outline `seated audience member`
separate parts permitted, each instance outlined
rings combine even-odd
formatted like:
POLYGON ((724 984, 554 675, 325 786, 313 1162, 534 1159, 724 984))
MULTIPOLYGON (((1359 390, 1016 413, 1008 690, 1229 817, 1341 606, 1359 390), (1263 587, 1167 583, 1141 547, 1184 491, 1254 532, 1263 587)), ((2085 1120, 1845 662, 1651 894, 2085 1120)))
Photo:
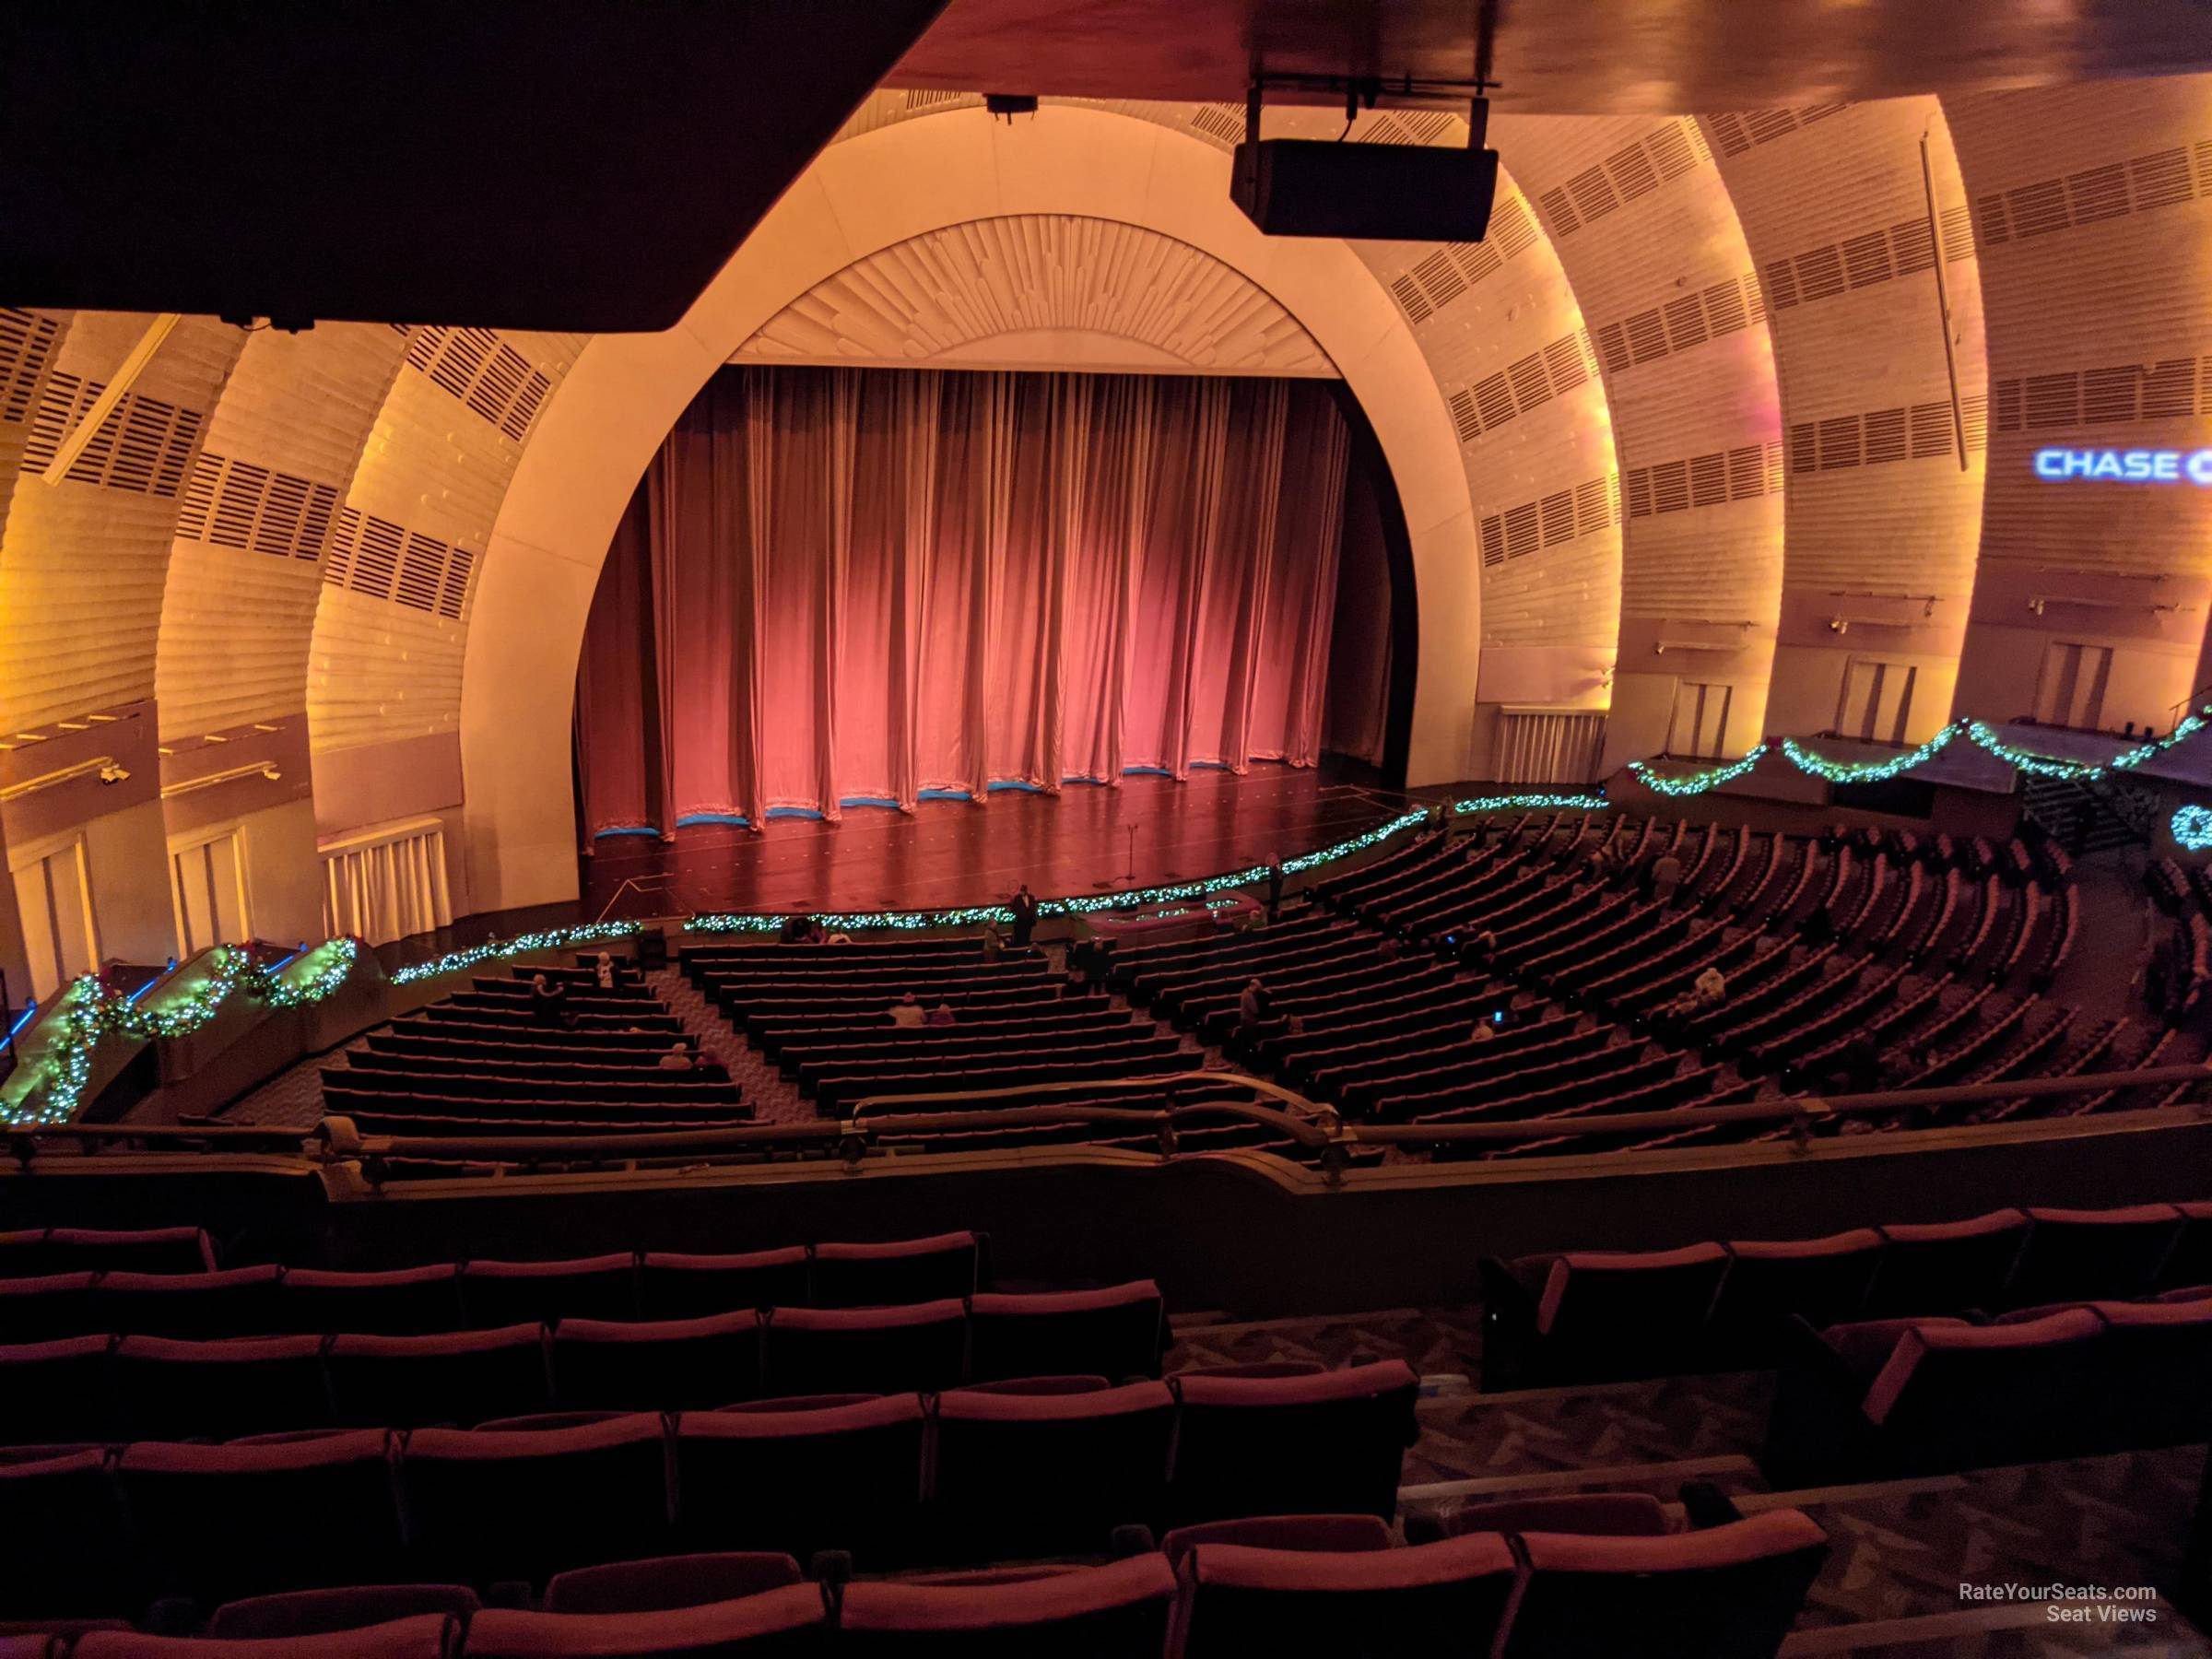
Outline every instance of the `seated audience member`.
POLYGON ((1473 1041, 1479 1043, 1492 1040, 1495 1034, 1492 1017, 1485 1016, 1477 1018, 1474 1023, 1471 1035, 1473 1041))
POLYGON ((850 934, 842 932, 832 932, 828 935, 827 943, 833 946, 849 944, 853 942, 850 934))
POLYGON ((941 1001, 928 1012, 925 1023, 931 1027, 951 1027, 957 1023, 955 1012, 947 1002, 941 1001))
POLYGON ((1475 958, 1479 960, 1487 961, 1494 955, 1497 946, 1497 940, 1494 932, 1485 928, 1475 936, 1470 948, 1475 958))
POLYGON ((809 916, 806 922, 803 942, 811 945, 820 945, 827 942, 826 931, 818 920, 809 916))
POLYGON ((1692 990, 1700 1006, 1712 1006, 1724 1000, 1727 993, 1725 977, 1716 966, 1709 966, 1694 980, 1692 990))
POLYGON ((1679 886, 1682 874, 1681 860, 1669 851, 1656 860, 1652 868, 1652 895, 1654 900, 1663 904, 1671 901, 1679 886))
POLYGON ((796 944, 804 941, 809 924, 806 917, 795 913, 787 916, 783 919, 780 932, 781 942, 787 944, 796 944))
POLYGON ((918 1028, 924 1024, 925 1018, 924 1011, 912 993, 907 993, 888 1010, 889 1018, 895 1026, 909 1029, 918 1028))
POLYGON ((688 1071, 693 1069, 694 1060, 689 1049, 685 1041, 678 1041, 658 1058, 657 1068, 665 1071, 688 1071))
POLYGON ((1616 872, 1616 866, 1611 854, 1601 850, 1589 860, 1586 868, 1589 877, 1601 887, 1610 881, 1616 872))
POLYGON ((1397 959, 1402 954, 1403 947, 1399 939, 1394 935, 1384 937, 1377 948, 1377 954, 1380 959, 1386 961, 1397 959))
POLYGON ((594 978, 597 988, 603 991, 610 991, 616 987, 616 972, 614 959, 609 952, 603 950, 597 954, 594 964, 594 978))
POLYGON ((995 962, 1001 959, 1005 947, 1005 940, 995 923, 986 923, 982 935, 982 949, 983 959, 987 962, 995 962))

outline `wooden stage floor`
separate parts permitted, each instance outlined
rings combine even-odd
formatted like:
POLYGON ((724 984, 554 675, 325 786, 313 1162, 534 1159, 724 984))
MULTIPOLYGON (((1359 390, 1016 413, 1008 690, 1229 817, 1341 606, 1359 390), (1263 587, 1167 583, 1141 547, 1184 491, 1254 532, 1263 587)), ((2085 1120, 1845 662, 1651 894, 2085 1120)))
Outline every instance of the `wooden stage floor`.
POLYGON ((1009 790, 994 793, 985 803, 924 800, 911 816, 882 808, 848 808, 840 824, 800 818, 774 818, 759 833, 729 825, 680 828, 668 844, 646 836, 604 838, 582 863, 582 917, 635 918, 721 911, 861 911, 943 908, 995 901, 1025 882, 1040 898, 1164 883, 1250 865, 1324 846, 1405 810, 1406 795, 1330 777, 1325 771, 1265 764, 1241 778, 1225 771, 1195 771, 1184 783, 1153 775, 1126 776, 1119 788, 1069 785, 1059 796, 1009 790))

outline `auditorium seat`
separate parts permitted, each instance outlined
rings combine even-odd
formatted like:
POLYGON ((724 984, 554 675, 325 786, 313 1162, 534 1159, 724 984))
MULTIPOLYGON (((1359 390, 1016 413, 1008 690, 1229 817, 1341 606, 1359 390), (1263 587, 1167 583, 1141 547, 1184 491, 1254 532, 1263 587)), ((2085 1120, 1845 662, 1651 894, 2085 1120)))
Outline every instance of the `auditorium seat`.
POLYGON ((738 1254, 700 1254, 648 1251, 641 1256, 640 1273, 640 1312, 648 1320, 688 1319, 747 1308, 810 1305, 808 1252, 805 1245, 738 1254))
POLYGON ((2090 1308, 2106 1326, 2097 1354, 2099 1399, 2106 1408, 2085 1414, 2083 1453, 2194 1443, 2212 1436, 2212 1297, 2197 1300, 2143 1303, 2097 1301, 2090 1308))
POLYGON ((2007 1306, 2027 1307, 2095 1298, 2127 1299, 2147 1292, 2182 1228, 2183 1215, 2173 1205, 2150 1204, 2107 1210, 2031 1207, 2027 1211, 2031 1226, 2004 1295, 2007 1306))
POLYGON ((0 1516, 9 1517, 5 1570, 0 1571, 0 1619, 22 1621, 48 1618, 137 1617, 151 1589, 136 1574, 128 1552, 114 1542, 127 1537, 127 1522, 107 1468, 108 1453, 102 1448, 89 1447, 25 1462, 0 1460, 0 1516))
POLYGON ((21 1345, 105 1332, 105 1321, 93 1301, 99 1274, 89 1270, 50 1273, 0 1279, 0 1342, 21 1345))
POLYGON ((108 1355, 116 1339, 106 1335, 86 1335, 0 1346, 0 1400, 5 1402, 4 1416, 0 1416, 0 1441, 99 1441, 124 1438, 126 1433, 118 1401, 112 1394, 108 1355))
POLYGON ((1182 1659, 1230 1659, 1253 1653, 1460 1653, 1487 1652, 1507 1613, 1518 1578, 1513 1552, 1504 1536, 1488 1534, 1400 1548, 1336 1550, 1203 1542, 1184 1555, 1179 1570, 1182 1594, 1171 1652, 1182 1659))
POLYGON ((396 1580, 401 1537, 384 1432, 371 1430, 255 1444, 198 1445, 140 1441, 124 1448, 115 1468, 134 1533, 149 1554, 163 1594, 192 1596, 207 1605, 278 1591, 396 1580))
POLYGON ((828 1243, 817 1245, 813 1253, 813 1306, 823 1309, 841 1309, 917 1302, 973 1295, 982 1286, 982 1239, 973 1232, 962 1231, 913 1240, 882 1243, 828 1243))
POLYGON ((1035 1394, 950 1390, 936 1401, 933 1540, 947 1558, 978 1559, 1103 1550, 1112 1526, 1153 1524, 1160 1512, 1176 1419, 1174 1396, 1164 1382, 1141 1382, 1097 1392, 1035 1394))
POLYGON ((145 1440, 227 1439, 268 1432, 328 1427, 333 1418, 324 1382, 321 1336, 300 1335, 191 1342, 159 1336, 124 1336, 111 1356, 112 1384, 133 1435, 145 1440))
POLYGON ((318 1334, 348 1333, 403 1335, 431 1334, 464 1329, 459 1296, 459 1266, 453 1262, 380 1271, 339 1271, 295 1267, 287 1270, 278 1285, 275 1303, 281 1330, 318 1334))
POLYGON ((685 1414, 677 1426, 675 1465, 682 1547, 695 1551, 775 1549, 805 1561, 821 1548, 846 1548, 864 1570, 875 1570, 911 1547, 920 1503, 924 1418, 918 1396, 904 1394, 815 1408, 766 1401, 749 1409, 685 1414))
POLYGON ((1655 1537, 1604 1536, 1537 1532, 1520 1535, 1528 1569, 1500 1659, 1771 1659, 1787 1636, 1830 1549, 1823 1529, 1799 1510, 1775 1510, 1712 1528, 1655 1537))
POLYGON ((931 1392, 958 1384, 964 1377, 967 1330, 966 1310, 961 1300, 947 1299, 900 1305, 861 1308, 774 1310, 764 1329, 761 1392, 768 1395, 847 1391, 931 1392))
POLYGON ((671 1321, 618 1322, 576 1318, 563 1320, 553 1332, 551 1346, 554 1398, 559 1406, 671 1410, 709 1409, 754 1394, 759 1387, 761 1337, 759 1315, 749 1307, 713 1316, 671 1321))
POLYGON ((1167 1334, 1163 1300, 1157 1283, 1147 1279, 1099 1289, 1053 1293, 975 1295, 971 1301, 969 1376, 976 1381, 1053 1373, 1099 1373, 1116 1380, 1158 1375, 1167 1334))
POLYGON ((411 1336, 339 1335, 325 1355, 325 1370, 337 1422, 352 1426, 410 1429, 436 1424, 466 1425, 491 1418, 546 1408, 548 1402, 542 1326, 525 1323, 502 1329, 411 1336))
POLYGON ((2183 1218, 2181 1230, 2158 1277, 2158 1288, 2166 1290, 2212 1284, 2212 1201, 2198 1201, 2177 1206, 2183 1218))
POLYGON ((7 1234, 7 1253, 0 1256, 0 1269, 10 1276, 86 1270, 166 1273, 213 1272, 218 1265, 216 1253, 206 1231, 197 1227, 177 1226, 140 1230, 109 1230, 65 1227, 7 1234), (18 1249, 29 1252, 32 1265, 18 1265, 14 1253, 18 1249))
POLYGON ((209 1618, 205 1633, 208 1638, 241 1641, 302 1637, 359 1629, 426 1615, 448 1615, 465 1624, 481 1606, 475 1592, 461 1584, 398 1583, 306 1590, 247 1598, 224 1604, 209 1618))
POLYGON ((246 1659, 446 1659, 457 1650, 459 1622, 446 1614, 428 1613, 370 1627, 244 1643, 229 1638, 204 1639, 152 1635, 121 1631, 94 1631, 82 1636, 71 1651, 71 1659, 219 1659, 223 1655, 244 1655, 246 1659))
POLYGON ((467 1261, 461 1270, 462 1297, 470 1325, 479 1330, 500 1328, 525 1322, 548 1323, 571 1316, 604 1320, 635 1319, 638 1315, 634 1259, 629 1253, 612 1253, 595 1256, 555 1261, 467 1261))
POLYGON ((812 1583, 798 1583, 730 1600, 647 1611, 603 1613, 535 1612, 495 1607, 484 1610, 471 1625, 465 1651, 470 1659, 551 1659, 563 1655, 622 1656, 626 1659, 693 1659, 703 1654, 738 1654, 771 1659, 830 1652, 830 1634, 821 1589, 812 1583))
POLYGON ((1160 1542, 1160 1549, 1171 1567, 1179 1567, 1189 1551, 1201 1544, 1231 1544, 1275 1549, 1350 1552, 1393 1548, 1394 1542, 1388 1524, 1372 1514, 1300 1514, 1244 1517, 1194 1524, 1171 1531, 1160 1542))
POLYGON ((1181 1406, 1169 1514, 1174 1525, 1245 1515, 1316 1512, 1394 1514, 1402 1453, 1418 1438, 1415 1409, 1419 1380, 1405 1361, 1393 1359, 1297 1377, 1249 1378, 1192 1374, 1174 1381, 1181 1406))
POLYGON ((1175 1576, 1159 1554, 1144 1554, 1102 1566, 990 1583, 853 1583, 843 1593, 835 1651, 891 1659, 1032 1659, 1048 1653, 1055 1659, 1133 1659, 1163 1652, 1176 1588, 1175 1576))
POLYGON ((2006 1208, 1959 1222, 1879 1226, 1886 1243, 1863 1308, 1864 1316, 1870 1319, 1997 1306, 2030 1225, 2023 1211, 2006 1208))
POLYGON ((1757 1364, 1771 1353, 1781 1318, 1795 1313, 1818 1329, 1853 1316, 1863 1304, 1884 1244, 1880 1234, 1869 1227, 1810 1240, 1777 1241, 1731 1241, 1724 1246, 1730 1261, 1711 1312, 1709 1341, 1718 1363, 1757 1364))
POLYGON ((800 1583, 804 1578, 796 1559, 780 1552, 750 1551, 668 1556, 575 1569, 556 1575, 547 1585, 543 1606, 547 1612, 568 1614, 610 1614, 642 1613, 735 1599, 800 1583))
POLYGON ((508 1579, 540 1583, 567 1568, 660 1554, 666 1549, 670 1524, 660 1417, 641 1414, 565 1429, 503 1433, 442 1429, 416 1430, 406 1441, 402 1468, 412 1547, 419 1571, 442 1581, 480 1585, 508 1579))
POLYGON ((93 1305, 106 1330, 117 1334, 205 1339, 274 1333, 283 1328, 276 1304, 276 1288, 284 1270, 272 1265, 224 1270, 166 1274, 107 1271, 93 1290, 93 1305))
POLYGON ((1487 1390, 1661 1374, 1692 1366, 1706 1320, 1729 1262, 1722 1245, 1709 1241, 1657 1253, 1586 1252, 1524 1257, 1508 1264, 1487 1260, 1482 1265, 1485 1302, 1483 1386, 1487 1390))
POLYGON ((1594 1491, 1547 1494, 1473 1503, 1432 1519, 1408 1516, 1406 1526, 1408 1542, 1426 1541, 1416 1534, 1457 1536, 1478 1533, 1512 1533, 1542 1532, 1609 1536, 1655 1536, 1669 1531, 1666 1506, 1650 1493, 1594 1491))

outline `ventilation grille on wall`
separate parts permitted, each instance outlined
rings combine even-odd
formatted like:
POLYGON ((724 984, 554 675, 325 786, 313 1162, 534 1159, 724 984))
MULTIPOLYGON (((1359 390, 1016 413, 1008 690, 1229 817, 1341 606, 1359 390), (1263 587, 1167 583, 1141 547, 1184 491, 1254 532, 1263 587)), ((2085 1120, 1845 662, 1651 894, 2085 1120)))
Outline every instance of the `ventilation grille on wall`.
MULTIPOLYGON (((1798 475, 1834 471, 1900 461, 1956 457, 1956 437, 1950 403, 1940 401, 1792 424, 1789 440, 1789 471, 1798 475)), ((1975 398, 1971 410, 1963 399, 1960 411, 1970 451, 1979 451, 1986 441, 1986 399, 1975 398)))
POLYGON ((1794 111, 1782 109, 1722 113, 1705 118, 1724 154, 1732 157, 1746 153, 1756 146, 1771 143, 1837 113, 1849 106, 1844 104, 1812 105, 1794 111))
POLYGON ((1783 488, 1783 445, 1778 442, 1747 445, 1628 471, 1625 479, 1627 515, 1630 519, 1727 504, 1781 492, 1783 488))
MULTIPOLYGON (((67 480, 163 497, 175 497, 183 482, 203 422, 202 413, 128 392, 123 395, 67 471, 67 480)), ((25 474, 39 474, 53 461, 63 441, 100 395, 105 383, 56 371, 49 379, 41 396, 21 465, 25 474)))
POLYGON ((1537 229, 1524 199, 1510 195, 1497 205, 1484 242, 1441 244, 1392 281, 1389 289, 1410 322, 1420 324, 1536 243, 1537 229))
POLYGON ((326 583, 453 619, 462 620, 477 551, 445 542, 348 507, 339 513, 329 559, 323 572, 326 583))
POLYGON ((1472 386, 1453 391, 1446 398, 1460 441, 1465 445, 1538 406, 1587 383, 1597 371, 1588 335, 1579 332, 1559 338, 1472 386))
POLYGON ((337 504, 338 491, 332 486, 201 451, 183 491, 176 529, 179 537, 310 561, 322 558, 337 504))
POLYGON ((1242 141, 1245 130, 1245 113, 1241 106, 1221 103, 1201 105, 1191 117, 1191 125, 1202 134, 1232 147, 1242 141))
POLYGON ((2193 147, 2176 147, 1975 197, 1972 210, 1983 247, 1993 246, 2189 201, 2199 195, 2212 195, 2212 141, 2197 141, 2193 147))
POLYGON ((1710 160, 1710 154, 1692 122, 1674 121, 1542 194, 1539 203, 1556 238, 1569 235, 1656 191, 1661 183, 1682 177, 1710 160))
POLYGON ((1607 475, 1484 518, 1480 522, 1481 559, 1486 570, 1618 524, 1620 517, 1620 481, 1618 474, 1607 475))
POLYGON ((0 307, 0 420, 18 425, 29 417, 40 378, 59 333, 57 320, 20 309, 0 307))
POLYGON ((1608 373, 1615 373, 1683 351, 1766 320, 1757 276, 1747 272, 1743 276, 1688 292, 1662 307, 1654 307, 1620 322, 1602 324, 1594 332, 1598 351, 1608 373))
POLYGON ((2010 432, 2142 421, 2171 420, 2212 414, 2212 359, 2183 357, 2144 365, 2137 364, 1995 380, 1992 386, 1996 431, 2010 432))
MULTIPOLYGON (((1931 269, 1935 261, 1929 222, 1922 217, 1767 264, 1763 275, 1771 304, 1778 311, 1826 300, 1931 269)), ((1946 209, 1945 250, 1948 260, 1965 257, 1973 251, 1962 221, 1953 219, 1963 208, 1946 209)))
POLYGON ((550 386, 550 380, 488 329, 431 326, 414 332, 406 361, 516 442, 523 441, 550 386))

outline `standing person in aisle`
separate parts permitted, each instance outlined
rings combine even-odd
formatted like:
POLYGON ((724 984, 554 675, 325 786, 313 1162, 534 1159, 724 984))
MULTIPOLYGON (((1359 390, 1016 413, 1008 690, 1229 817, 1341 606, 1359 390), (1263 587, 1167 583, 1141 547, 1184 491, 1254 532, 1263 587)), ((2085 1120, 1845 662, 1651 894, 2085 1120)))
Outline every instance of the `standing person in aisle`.
POLYGON ((1008 903, 1013 918, 1012 944, 1016 949, 1025 949, 1030 945, 1038 913, 1038 902, 1024 884, 1008 903))

